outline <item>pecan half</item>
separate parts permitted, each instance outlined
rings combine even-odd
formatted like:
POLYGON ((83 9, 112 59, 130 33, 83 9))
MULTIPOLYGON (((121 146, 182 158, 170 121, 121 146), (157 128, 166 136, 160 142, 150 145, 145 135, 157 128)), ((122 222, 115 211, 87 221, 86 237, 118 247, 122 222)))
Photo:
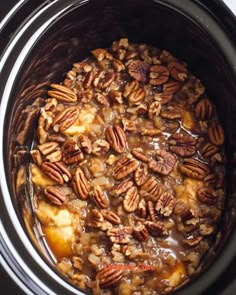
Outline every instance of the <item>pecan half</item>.
POLYGON ((154 137, 163 133, 162 132, 160 129, 155 128, 151 128, 141 127, 140 130, 141 135, 146 136, 154 137))
POLYGON ((155 94, 155 99, 159 101, 161 101, 159 102, 163 105, 166 104, 173 99, 173 93, 169 92, 163 92, 161 93, 160 93, 156 95, 155 94))
POLYGON ((139 89, 135 90, 129 94, 128 99, 130 105, 137 105, 141 104, 144 99, 146 95, 146 91, 142 88, 137 88, 139 89))
POLYGON ((178 133, 170 136, 168 140, 169 145, 169 149, 176 154, 182 157, 186 157, 194 155, 196 151, 196 139, 190 135, 188 134, 178 133))
POLYGON ((113 58, 113 56, 106 50, 102 48, 98 48, 96 49, 91 51, 91 52, 93 55, 98 61, 99 62, 100 62, 105 59, 112 60, 113 58))
POLYGON ((95 141, 92 146, 92 154, 99 156, 106 154, 109 150, 110 149, 110 145, 107 141, 102 139, 99 139, 95 141))
POLYGON ((155 207, 152 201, 148 200, 150 201, 147 201, 147 207, 148 211, 151 221, 155 222, 156 220, 155 207))
POLYGON ((48 95, 53 98, 58 99, 56 100, 64 102, 69 103, 74 103, 77 101, 77 97, 75 93, 69 88, 63 85, 57 84, 52 84, 50 85, 52 89, 48 91, 48 95))
POLYGON ((144 184, 148 177, 148 173, 147 166, 142 164, 135 170, 134 174, 134 178, 137 185, 140 186, 144 184))
POLYGON ((154 86, 161 85, 168 81, 169 77, 169 71, 167 67, 160 65, 155 65, 150 67, 150 72, 149 76, 150 78, 149 83, 154 86))
POLYGON ((197 118, 198 119, 202 121, 208 120, 212 117, 214 109, 213 110, 213 105, 209 99, 207 98, 202 98, 197 104, 195 109, 195 113, 197 118))
POLYGON ((223 129, 221 125, 215 122, 213 122, 211 126, 208 129, 208 133, 210 141, 215 145, 218 146, 222 145, 224 142, 224 133, 223 129))
POLYGON ((109 91, 109 95, 110 99, 114 102, 118 102, 116 103, 121 104, 123 103, 122 93, 119 91, 113 89, 109 91))
POLYGON ((183 164, 179 166, 180 171, 184 174, 192 178, 198 179, 201 180, 205 178, 209 173, 209 171, 208 166, 196 159, 190 158, 192 159, 184 159, 183 164))
POLYGON ((123 93, 124 97, 128 98, 128 97, 131 93, 136 91, 139 87, 139 82, 135 80, 131 81, 131 82, 126 84, 124 88, 124 92, 123 93))
POLYGON ((160 112, 160 117, 164 119, 170 120, 174 120, 181 119, 181 115, 180 112, 179 112, 173 108, 174 109, 167 109, 160 112))
POLYGON ((82 151, 86 153, 86 154, 90 154, 92 151, 92 145, 91 141, 88 136, 81 134, 79 137, 80 144, 82 151))
POLYGON ((94 79, 95 73, 93 70, 90 71, 85 74, 85 77, 83 83, 83 87, 86 89, 88 89, 91 85, 94 79))
POLYGON ((146 192, 150 195, 150 198, 154 201, 155 201, 159 198, 162 193, 162 189, 159 182, 154 178, 153 177, 149 177, 146 182, 142 185, 141 190, 145 191, 146 192))
POLYGON ((133 212, 137 209, 139 202, 140 198, 137 187, 133 186, 134 187, 129 188, 124 198, 123 203, 124 209, 128 212, 133 212))
POLYGON ((122 279, 123 275, 123 270, 115 268, 112 268, 108 266, 108 267, 101 270, 97 273, 96 277, 96 281, 98 281, 100 287, 103 288, 108 288, 115 285, 122 279))
POLYGON ((141 199, 135 212, 139 217, 145 219, 147 216, 147 204, 145 200, 143 199, 141 199))
POLYGON ((61 205, 65 202, 66 198, 65 196, 60 189, 54 186, 49 186, 44 189, 44 193, 48 200, 49 200, 53 203, 60 206, 61 205))
POLYGON ((153 101, 155 102, 152 102, 149 108, 148 113, 149 119, 153 119, 153 118, 158 116, 160 114, 161 108, 161 103, 157 101, 153 101))
POLYGON ((214 205, 216 203, 217 199, 217 192, 211 188, 209 187, 202 187, 204 188, 200 188, 197 192, 197 197, 199 201, 208 205, 214 205))
POLYGON ((178 81, 183 82, 185 82, 188 77, 187 71, 186 67, 185 67, 181 64, 177 62, 169 62, 168 64, 168 68, 171 76, 178 81))
POLYGON ((157 201, 155 208, 156 210, 159 214, 164 216, 167 217, 171 215, 174 209, 175 205, 175 199, 173 195, 167 192, 164 192, 157 201))
POLYGON ((218 152, 219 150, 220 149, 216 146, 210 143, 207 143, 203 145, 200 152, 201 152, 201 154, 204 158, 208 158, 212 156, 218 152))
MULTIPOLYGON (((181 83, 174 81, 169 81, 163 85, 163 93, 168 93, 173 95, 174 94, 180 89, 181 85, 181 83)), ((163 102, 162 103, 163 105, 163 102)))
POLYGON ((128 73, 129 73, 131 77, 140 82, 146 82, 150 66, 146 63, 140 60, 133 60, 135 61, 131 61, 128 65, 128 73))
POLYGON ((70 138, 67 140, 66 140, 62 147, 63 151, 63 161, 64 163, 69 165, 80 161, 84 159, 84 156, 76 141, 74 139, 70 138))
POLYGON ((119 153, 123 153, 125 150, 127 141, 126 136, 123 130, 120 126, 116 125, 113 127, 108 127, 105 132, 106 139, 107 139, 114 151, 118 152, 119 153))
POLYGON ((87 216, 87 224, 89 227, 100 228, 102 225, 104 221, 104 218, 102 214, 99 210, 95 209, 91 210, 87 216))
POLYGON ((54 131, 59 132, 57 131, 63 132, 75 123, 78 117, 79 113, 79 109, 80 108, 72 106, 74 107, 69 107, 60 112, 54 117, 52 125, 54 130, 54 131))
POLYGON ((46 142, 48 143, 44 143, 37 146, 40 151, 43 155, 47 155, 50 154, 55 151, 59 149, 59 144, 56 142, 46 142))
POLYGON ((52 124, 52 114, 54 114, 50 111, 45 111, 45 110, 43 107, 41 110, 41 113, 38 120, 37 135, 38 138, 40 143, 41 144, 45 143, 46 140, 48 136, 48 131, 52 124))
POLYGON ((133 234, 134 238, 141 242, 146 241, 149 239, 149 235, 147 229, 144 224, 143 225, 140 221, 134 228, 133 230, 133 234))
POLYGON ((95 97, 98 102, 102 105, 107 106, 105 107, 109 107, 110 104, 108 98, 104 95, 100 93, 96 93, 95 97))
POLYGON ((157 160, 151 160, 149 163, 149 168, 156 172, 157 172, 163 175, 168 175, 172 170, 173 169, 176 162, 176 160, 175 156, 169 153, 164 150, 156 150, 157 160))
POLYGON ((155 222, 151 221, 147 221, 144 223, 147 228, 147 229, 150 234, 151 235, 155 237, 160 237, 168 235, 168 232, 165 227, 164 223, 160 221, 155 222))
POLYGON ((120 218, 117 214, 110 210, 105 210, 105 209, 101 211, 102 216, 103 214, 104 219, 114 224, 118 224, 117 225, 121 223, 121 219, 120 218))
POLYGON ((126 155, 128 156, 124 156, 119 160, 115 163, 114 171, 114 175, 115 179, 119 180, 126 177, 130 174, 136 170, 139 165, 139 162, 132 157, 131 155, 126 155))
POLYGON ((124 129, 124 131, 132 132, 136 132, 137 130, 136 122, 132 120, 130 120, 126 118, 122 118, 122 122, 124 129))
POLYGON ((61 185, 65 183, 63 182, 67 182, 72 179, 70 178, 72 177, 70 171, 66 168, 62 162, 57 162, 53 163, 47 162, 43 162, 41 166, 42 171, 50 178, 57 183, 61 185))
POLYGON ((144 152, 142 148, 133 148, 131 151, 131 152, 134 156, 136 158, 139 160, 143 161, 141 162, 146 162, 146 163, 150 161, 150 158, 144 154, 144 152))
POLYGON ((126 226, 119 226, 121 227, 116 227, 108 230, 107 233, 107 235, 110 239, 112 243, 125 244, 129 243, 130 239, 132 238, 132 234, 133 230, 132 227, 126 226))
POLYGON ((92 199, 98 208, 103 209, 107 209, 109 206, 109 202, 107 197, 103 190, 102 190, 100 186, 96 186, 95 188, 94 186, 94 193, 92 197, 92 199))
POLYGON ((83 200, 87 199, 89 194, 89 191, 90 187, 87 179, 84 173, 81 168, 78 167, 76 171, 73 179, 72 184, 73 189, 77 196, 83 200))
POLYGON ((133 181, 132 181, 128 178, 124 180, 114 187, 112 191, 112 196, 113 194, 116 198, 117 197, 126 192, 127 192, 127 190, 133 186, 133 181))

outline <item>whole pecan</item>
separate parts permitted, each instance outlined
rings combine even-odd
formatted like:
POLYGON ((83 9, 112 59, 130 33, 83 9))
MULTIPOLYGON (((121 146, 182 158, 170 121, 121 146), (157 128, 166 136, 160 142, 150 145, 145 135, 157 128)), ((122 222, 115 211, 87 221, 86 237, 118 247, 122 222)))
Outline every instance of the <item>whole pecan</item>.
POLYGON ((122 153, 125 151, 127 142, 126 136, 123 130, 119 125, 115 125, 114 127, 108 127, 105 132, 106 139, 107 139, 114 151, 119 152, 117 153, 122 153))
POLYGON ((103 190, 102 190, 100 186, 95 186, 94 189, 94 194, 92 195, 92 199, 98 208, 103 209, 107 209, 109 206, 109 202, 107 197, 103 190))
POLYGON ((102 216, 103 214, 104 219, 114 224, 118 224, 117 225, 121 223, 121 219, 120 218, 117 214, 110 210, 105 210, 105 209, 101 211, 102 216))
POLYGON ((59 149, 60 149, 59 146, 60 145, 56 142, 47 142, 42 144, 41 144, 37 146, 40 151, 43 155, 47 155, 50 154, 55 151, 59 149))
POLYGON ((176 160, 175 156, 169 153, 164 150, 156 150, 157 160, 151 160, 149 163, 149 168, 156 172, 157 172, 163 175, 168 175, 172 170, 173 169, 176 162, 176 160))
POLYGON ((127 192, 127 190, 133 186, 133 181, 130 180, 130 178, 128 178, 124 180, 118 184, 113 188, 112 193, 113 196, 117 197, 126 192, 127 192))
POLYGON ((130 62, 128 66, 128 73, 129 73, 131 77, 140 82, 146 82, 150 66, 146 63, 140 60, 134 60, 130 62))
POLYGON ((197 192, 197 197, 199 201, 208 205, 214 205, 217 201, 217 192, 211 188, 209 187, 202 187, 204 188, 200 188, 197 192))
POLYGON ((159 182, 153 177, 149 177, 146 182, 142 185, 141 189, 149 194, 151 199, 155 201, 159 198, 162 192, 162 189, 159 182))
POLYGON ((60 112, 54 117, 52 125, 54 130, 57 132, 58 131, 63 132, 75 123, 78 117, 79 113, 79 108, 74 106, 73 107, 69 107, 60 112))
POLYGON ((44 189, 44 193, 48 200, 49 200, 53 203, 57 205, 61 205, 65 202, 66 198, 66 197, 59 188, 58 188, 54 186, 49 186, 44 189))
POLYGON ((167 217, 171 215, 174 209, 175 205, 175 199, 173 195, 167 192, 164 192, 157 201, 155 208, 156 210, 159 214, 164 216, 167 217))
POLYGON ((135 227, 134 226, 133 232, 133 236, 139 241, 144 242, 142 241, 147 241, 149 239, 149 235, 147 229, 144 224, 143 224, 140 222, 139 221, 135 227))
POLYGON ((200 121, 210 120, 213 114, 214 108, 213 110, 213 105, 209 99, 207 98, 202 98, 197 104, 195 110, 195 112, 197 119, 202 120, 200 121))
POLYGON ((115 227, 107 231, 107 235, 110 239, 112 243, 125 244, 129 243, 129 242, 132 237, 132 233, 133 231, 132 227, 126 226, 121 226, 119 227, 115 227))
POLYGON ((196 139, 190 135, 189 134, 177 133, 172 135, 171 135, 168 140, 169 145, 169 149, 176 154, 182 157, 186 157, 194 155, 196 151, 196 139))
POLYGON ((72 185, 73 189, 77 196, 83 200, 87 199, 89 194, 89 191, 90 187, 87 179, 84 173, 81 168, 78 167, 73 178, 72 185))
POLYGON ((158 116, 160 114, 161 108, 161 103, 157 101, 153 101, 155 102, 152 102, 149 108, 148 113, 149 119, 153 119, 153 118, 158 116))
POLYGON ((208 169, 207 165, 206 165, 198 160, 193 158, 189 159, 185 158, 182 164, 182 165, 179 166, 180 171, 184 174, 192 178, 198 179, 201 180, 205 178, 209 173, 209 169, 208 169))
POLYGON ((150 201, 147 201, 147 207, 148 211, 151 221, 155 222, 156 221, 155 208, 155 207, 152 201, 148 200, 150 201))
POLYGON ((144 99, 146 95, 146 93, 145 89, 141 88, 138 88, 138 89, 131 92, 128 96, 128 100, 130 105, 137 105, 141 104, 144 99))
POLYGON ((94 209, 90 211, 87 216, 87 224, 89 227, 100 228, 102 225, 104 221, 104 219, 103 215, 99 210, 95 209, 94 209))
POLYGON ((218 146, 222 145, 224 142, 224 133, 223 129, 221 125, 215 122, 214 121, 208 129, 208 133, 210 141, 215 145, 218 146))
POLYGON ((133 148, 131 151, 131 152, 134 156, 135 157, 139 160, 143 161, 141 162, 146 162, 146 163, 150 161, 150 158, 146 155, 145 154, 145 153, 142 148, 133 148))
POLYGON ((63 102, 70 103, 74 103, 77 101, 77 97, 75 93, 69 88, 63 85, 57 84, 52 84, 50 85, 52 89, 48 91, 48 95, 51 97, 63 102))
POLYGON ((129 188, 124 198, 123 203, 124 209, 128 212, 133 212, 137 209, 139 202, 140 198, 137 187, 133 186, 134 187, 129 188))
POLYGON ((160 221, 155 222, 151 221, 145 221, 144 223, 147 228, 147 229, 150 234, 151 235, 155 237, 160 237, 168 235, 168 232, 166 228, 165 227, 164 223, 160 221))
POLYGON ((106 154, 109 150, 110 149, 110 145, 106 140, 102 139, 99 139, 95 141, 92 145, 92 154, 99 156, 106 154))
POLYGON ((143 199, 141 199, 139 203, 135 213, 141 218, 145 219, 147 215, 147 204, 145 200, 143 199))
POLYGON ((64 163, 69 165, 80 161, 84 159, 84 156, 76 141, 74 139, 70 138, 66 140, 62 147, 63 151, 63 161, 64 163))
POLYGON ((90 154, 92 151, 92 145, 91 141, 88 136, 82 134, 79 136, 80 146, 83 152, 87 153, 85 154, 90 154))
POLYGON ((155 65, 150 67, 150 73, 149 77, 150 77, 149 83, 154 86, 161 85, 168 81, 169 77, 169 69, 168 71, 167 67, 160 65, 155 65))
POLYGON ((109 267, 104 268, 98 272, 96 276, 96 280, 101 288, 109 288, 115 285, 122 279, 123 275, 123 270, 121 269, 114 268, 107 266, 109 267))
POLYGON ((137 185, 140 186, 144 184, 148 177, 148 173, 147 166, 143 164, 142 164, 135 170, 134 174, 134 178, 137 185))
POLYGON ((168 68, 170 73, 172 77, 178 81, 183 82, 185 82, 187 80, 188 76, 186 67, 181 64, 177 62, 169 62, 168 64, 168 68))
POLYGON ((219 147, 216 146, 210 143, 205 143, 202 147, 200 153, 201 151, 201 155, 205 158, 211 157, 212 156, 218 152, 219 151, 219 147))
POLYGON ((71 176, 72 177, 70 172, 65 166, 62 162, 57 162, 53 163, 47 162, 43 162, 41 166, 42 171, 50 178, 57 183, 61 185, 65 183, 63 182, 67 182, 71 180, 71 176))
POLYGON ((180 112, 179 112, 173 108, 174 109, 168 109, 167 107, 167 109, 160 112, 160 117, 164 119, 170 120, 174 120, 181 119, 181 115, 180 112))
POLYGON ((114 172, 114 176, 116 180, 119 180, 126 177, 130 174, 136 170, 139 165, 139 162, 130 155, 125 155, 119 160, 115 163, 114 172))

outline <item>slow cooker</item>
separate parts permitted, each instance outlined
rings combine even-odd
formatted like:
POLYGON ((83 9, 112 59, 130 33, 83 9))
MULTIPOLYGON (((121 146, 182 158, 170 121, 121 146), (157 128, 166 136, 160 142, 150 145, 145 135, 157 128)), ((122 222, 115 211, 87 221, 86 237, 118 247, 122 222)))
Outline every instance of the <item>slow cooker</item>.
POLYGON ((45 97, 47 85, 59 79, 68 69, 73 62, 84 58, 92 48, 100 47, 108 47, 113 40, 127 35, 131 41, 153 44, 167 49, 180 59, 187 61, 191 69, 202 79, 217 108, 220 120, 224 127, 226 138, 226 202, 221 227, 221 238, 217 241, 209 256, 207 267, 189 283, 177 290, 172 294, 212 294, 217 287, 216 280, 226 280, 221 275, 233 260, 236 253, 236 229, 235 225, 236 215, 236 171, 235 167, 236 153, 236 98, 236 33, 235 29, 236 21, 233 14, 222 1, 186 0, 54 0, 48 1, 33 0, 9 1, 3 8, 4 17, 1 23, 0 64, 0 90, 1 104, 0 127, 0 171, 1 175, 0 240, 1 264, 25 294, 82 294, 82 292, 64 280, 55 270, 52 263, 36 238, 26 229, 19 206, 20 201, 15 192, 15 170, 22 158, 18 159, 15 141, 17 134, 22 134, 21 145, 30 149, 36 117, 31 113, 27 113, 26 108, 39 96, 45 97))

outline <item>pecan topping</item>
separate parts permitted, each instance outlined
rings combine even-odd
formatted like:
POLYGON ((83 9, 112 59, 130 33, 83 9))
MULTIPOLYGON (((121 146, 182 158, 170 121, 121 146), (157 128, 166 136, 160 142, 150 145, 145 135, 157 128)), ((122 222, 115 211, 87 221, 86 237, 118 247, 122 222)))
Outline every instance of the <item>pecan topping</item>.
POLYGON ((117 197, 126 192, 127 192, 127 190, 133 186, 133 181, 132 181, 128 178, 124 180, 114 187, 112 191, 112 194, 117 197))
POLYGON ((208 120, 212 118, 213 112, 214 111, 213 106, 211 102, 208 98, 202 98, 197 104, 195 109, 195 113, 197 118, 198 119, 202 121, 208 120))
POLYGON ((119 152, 117 153, 122 153, 124 152, 126 148, 126 144, 127 140, 126 141, 126 136, 123 130, 120 126, 116 125, 113 127, 108 127, 105 132, 106 138, 110 144, 114 151, 119 152))
POLYGON ((169 62, 168 64, 168 68, 172 77, 178 81, 183 82, 185 82, 188 77, 187 73, 187 69, 181 64, 177 62, 169 62))
POLYGON ((59 148, 59 144, 56 142, 46 142, 48 143, 44 143, 40 145, 38 145, 38 148, 43 155, 47 155, 50 154, 55 151, 59 148))
POLYGON ((118 161, 116 163, 114 169, 114 175, 115 179, 119 180, 126 177, 130 174, 136 170, 139 165, 139 162, 129 155, 123 157, 118 161))
POLYGON ((149 119, 153 119, 153 118, 158 116, 160 114, 161 108, 161 103, 157 101, 155 101, 150 105, 148 113, 149 119))
POLYGON ((132 153, 137 159, 143 161, 141 162, 146 162, 146 163, 150 161, 150 158, 144 154, 144 152, 142 148, 133 148, 131 151, 132 153))
POLYGON ((69 107, 65 109, 57 114, 54 119, 52 124, 53 128, 56 132, 58 131, 63 132, 75 123, 79 114, 79 108, 77 107, 69 107))
POLYGON ((77 168, 72 182, 72 186, 74 191, 78 197, 84 200, 88 198, 89 192, 90 187, 87 179, 84 173, 81 168, 77 168))
POLYGON ((90 154, 92 151, 92 145, 91 140, 87 137, 89 136, 83 135, 81 134, 79 137, 80 144, 82 151, 86 153, 86 154, 90 154))
POLYGON ((122 279, 123 275, 123 270, 109 267, 108 267, 99 271, 96 276, 96 281, 98 281, 101 288, 108 288, 115 285, 122 279))
POLYGON ((99 139, 95 141, 92 146, 92 154, 99 156, 106 154, 109 150, 110 149, 110 145, 107 141, 102 139, 99 139))
POLYGON ((134 228, 133 233, 134 237, 139 241, 144 242, 142 241, 147 241, 149 239, 149 235, 147 229, 144 224, 143 225, 140 221, 134 228))
POLYGON ((128 66, 128 71, 131 77, 140 82, 146 82, 150 66, 146 63, 140 60, 133 60, 135 61, 131 61, 128 66))
POLYGON ((147 166, 142 164, 135 170, 134 174, 134 178, 137 185, 140 186, 144 184, 148 177, 148 175, 147 166))
POLYGON ((196 151, 196 142, 195 138, 190 135, 181 133, 177 133, 170 136, 168 141, 169 143, 169 149, 176 154, 182 157, 186 157, 194 155, 196 151))
POLYGON ((184 174, 192 178, 198 179, 201 180, 205 178, 209 173, 209 170, 207 166, 203 163, 196 159, 190 158, 192 159, 184 159, 183 164, 179 166, 180 171, 184 174))
POLYGON ((66 168, 62 162, 57 162, 53 163, 47 162, 43 162, 41 166, 42 171, 50 178, 57 183, 61 185, 65 183, 63 182, 68 182, 70 179, 71 181, 71 174, 67 168, 66 168))
POLYGON ((93 194, 92 199, 98 208, 102 209, 106 209, 110 206, 109 205, 108 199, 106 195, 103 191, 100 186, 96 186, 95 188, 94 186, 94 196, 93 194))
POLYGON ((160 185, 155 178, 151 177, 142 185, 141 190, 142 190, 146 192, 150 195, 151 199, 155 201, 159 198, 162 192, 161 186, 160 185))
POLYGON ((65 196, 60 189, 54 186, 49 186, 45 188, 44 191, 45 196, 53 203, 60 206, 61 205, 65 202, 66 198, 65 196))
POLYGON ((147 215, 147 205, 145 200, 144 199, 140 199, 142 200, 140 201, 136 210, 136 214, 141 218, 145 219, 147 215))
POLYGON ((151 235, 157 237, 161 237, 167 235, 168 235, 168 233, 165 227, 163 222, 159 221, 155 222, 151 221, 146 221, 144 224, 146 225, 147 229, 150 234, 151 235))
POLYGON ((70 138, 71 139, 66 140, 62 147, 63 151, 63 162, 66 164, 72 164, 80 161, 84 159, 84 156, 80 148, 79 148, 77 143, 74 139, 70 138))
POLYGON ((157 156, 157 160, 151 160, 149 163, 149 168, 156 172, 157 172, 163 175, 168 175, 172 170, 173 169, 176 162, 176 157, 169 153, 164 150, 157 150, 156 152, 157 156))
POLYGON ((201 153, 204 158, 208 158, 212 156, 218 152, 219 150, 220 149, 216 146, 210 143, 207 143, 203 145, 201 149, 201 153))
POLYGON ((148 211, 151 221, 155 222, 156 221, 155 208, 155 207, 152 201, 147 201, 147 207, 148 211))
POLYGON ((49 90, 48 93, 49 96, 63 102, 70 103, 74 103, 77 101, 77 97, 75 93, 69 88, 63 85, 57 84, 52 84, 50 85, 52 89, 53 90, 49 90))
POLYGON ((168 81, 169 77, 169 71, 165 66, 159 65, 155 65, 150 67, 150 78, 149 83, 154 86, 161 85, 168 81))
POLYGON ((223 129, 221 125, 216 123, 217 122, 213 122, 211 126, 209 127, 208 132, 209 138, 212 143, 217 146, 219 146, 223 144, 224 142, 224 133, 223 129))
POLYGON ((103 214, 104 219, 114 224, 118 224, 117 225, 121 223, 121 219, 120 218, 117 214, 110 210, 105 210, 105 209, 101 211, 102 216, 103 214))
POLYGON ((119 226, 121 227, 116 227, 108 230, 107 233, 107 235, 110 239, 112 243, 125 244, 129 243, 130 239, 131 237, 132 239, 132 234, 133 230, 132 227, 126 226, 119 226))
POLYGON ((166 217, 170 216, 172 213, 175 206, 175 200, 174 196, 167 192, 164 192, 157 201, 155 208, 159 213, 160 214, 166 217))
POLYGON ((216 203, 217 199, 217 192, 211 188, 209 187, 202 187, 204 188, 200 188, 197 192, 197 197, 200 202, 205 203, 209 205, 214 205, 216 203))
POLYGON ((133 212, 137 209, 139 202, 140 197, 137 189, 134 185, 133 187, 129 188, 124 198, 123 203, 124 209, 128 212, 133 212))
POLYGON ((90 211, 87 217, 87 224, 89 227, 93 227, 97 228, 101 227, 104 221, 104 219, 103 214, 96 209, 94 209, 90 211))
POLYGON ((167 109, 165 110, 164 110, 160 112, 160 116, 164 119, 170 120, 174 120, 181 119, 181 115, 180 112, 176 111, 178 110, 172 109, 167 109))

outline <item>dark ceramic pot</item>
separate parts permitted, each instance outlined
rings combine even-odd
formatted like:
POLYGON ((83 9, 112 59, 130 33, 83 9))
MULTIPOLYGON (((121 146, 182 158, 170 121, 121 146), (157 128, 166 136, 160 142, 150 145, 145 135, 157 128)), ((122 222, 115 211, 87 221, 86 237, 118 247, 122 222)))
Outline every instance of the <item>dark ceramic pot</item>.
MULTIPOLYGON (((2 24, 0 50, 2 55, 0 65, 0 93, 1 103, 0 126, 0 179, 1 183, 0 210, 0 247, 2 265, 26 294, 82 294, 79 290, 68 283, 55 271, 47 251, 33 236, 38 233, 29 234, 24 223, 19 204, 22 200, 14 189, 15 171, 19 162, 16 145, 20 133, 20 143, 26 150, 31 146, 36 114, 26 112, 26 106, 31 104, 39 96, 44 97, 47 85, 53 81, 58 81, 74 61, 80 60, 87 56, 90 50, 97 47, 108 47, 113 40, 126 36, 132 41, 146 43, 166 49, 189 64, 190 71, 198 75, 207 87, 207 92, 216 105, 220 120, 225 130, 226 142, 226 200, 224 213, 220 229, 221 237, 205 260, 209 262, 202 265, 202 269, 191 282, 177 290, 175 294, 200 294, 216 280, 234 257, 236 252, 236 230, 235 226, 236 206, 236 172, 235 168, 236 134, 236 51, 234 47, 236 39, 235 30, 236 21, 221 1, 166 0, 59 0, 45 1, 30 0, 19 2, 2 24)), ((25 194, 30 193, 30 187, 26 185, 25 194)))

